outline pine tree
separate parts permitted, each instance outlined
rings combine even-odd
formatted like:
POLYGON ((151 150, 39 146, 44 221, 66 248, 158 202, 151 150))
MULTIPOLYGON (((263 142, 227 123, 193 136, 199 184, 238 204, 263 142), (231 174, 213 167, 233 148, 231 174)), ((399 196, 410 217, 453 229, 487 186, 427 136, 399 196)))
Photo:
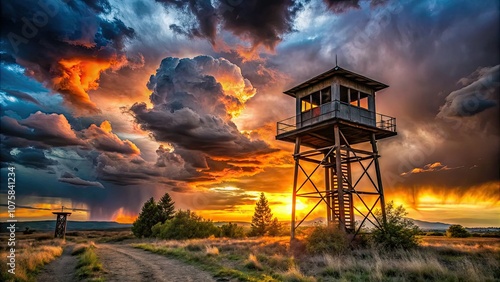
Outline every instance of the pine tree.
POLYGON ((159 209, 160 215, 160 222, 163 223, 167 220, 171 219, 173 218, 175 213, 175 209, 174 205, 175 203, 167 192, 164 195, 157 204, 159 209))
POLYGON ((258 201, 257 201, 254 214, 252 218, 251 230, 250 235, 259 236, 265 235, 271 225, 273 215, 269 206, 268 200, 262 192, 258 201))
POLYGON ((161 221, 160 214, 160 210, 153 197, 151 197, 143 206, 141 212, 136 220, 133 224, 132 229, 133 234, 137 237, 151 237, 152 233, 151 228, 157 223, 161 221))

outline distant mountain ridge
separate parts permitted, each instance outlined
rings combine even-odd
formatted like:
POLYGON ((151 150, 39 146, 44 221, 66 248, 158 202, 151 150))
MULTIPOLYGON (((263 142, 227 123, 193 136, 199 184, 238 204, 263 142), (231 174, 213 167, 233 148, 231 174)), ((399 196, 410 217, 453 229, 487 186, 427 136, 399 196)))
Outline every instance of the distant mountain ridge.
MULTIPOLYGON (((438 222, 431 222, 420 220, 413 219, 409 218, 411 220, 421 229, 424 230, 447 230, 451 224, 438 222)), ((326 222, 326 218, 321 217, 312 220, 306 221, 303 223, 306 227, 307 226, 313 225, 319 223, 326 222)))
MULTIPOLYGON (((133 224, 125 224, 109 221, 73 221, 69 220, 67 224, 67 231, 88 230, 106 230, 113 229, 130 228, 133 224)), ((52 231, 55 227, 55 220, 46 220, 42 221, 35 221, 17 222, 16 227, 17 231, 24 231, 28 226, 30 230, 41 231, 52 231)), ((417 226, 423 230, 446 230, 452 224, 439 222, 431 222, 420 220, 412 219, 417 226)), ((326 222, 326 218, 320 217, 313 219, 304 221, 301 226, 312 226, 316 224, 326 222)), ((215 225, 219 226, 230 222, 239 226, 249 227, 251 223, 242 221, 220 221, 218 222, 214 222, 215 225)), ((9 224, 1 222, 0 225, 0 233, 5 233, 9 224)), ((287 224, 291 223, 288 221, 282 221, 283 223, 287 224)))
MULTIPOLYGON (((419 228, 425 231, 430 230, 444 230, 448 229, 451 224, 438 222, 431 222, 420 220, 412 219, 410 218, 419 228)), ((327 219, 323 217, 319 217, 314 219, 304 221, 301 226, 313 226, 317 224, 325 223, 327 219)), ((250 222, 234 221, 222 221, 218 222, 214 222, 215 224, 219 226, 223 224, 226 224, 230 222, 237 225, 246 227, 250 226, 250 222)), ((281 221, 286 224, 290 224, 290 222, 288 221, 281 221)))
MULTIPOLYGON (((69 220, 67 223, 67 231, 86 230, 106 230, 111 229, 130 228, 133 224, 124 224, 115 222, 107 221, 73 221, 69 220)), ((41 231, 51 231, 55 229, 56 220, 46 220, 42 221, 33 221, 19 222, 15 223, 17 231, 25 231, 27 226, 30 230, 41 231)), ((6 229, 9 223, 2 223, 0 224, 1 228, 1 233, 9 231, 6 229)))

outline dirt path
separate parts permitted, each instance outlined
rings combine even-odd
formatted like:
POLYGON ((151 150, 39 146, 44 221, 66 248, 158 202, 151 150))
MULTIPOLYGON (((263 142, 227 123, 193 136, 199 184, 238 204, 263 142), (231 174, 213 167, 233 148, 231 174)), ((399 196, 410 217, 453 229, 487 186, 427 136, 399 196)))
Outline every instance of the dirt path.
POLYGON ((168 258, 126 245, 112 244, 99 244, 96 250, 97 254, 105 269, 104 277, 107 282, 112 281, 167 281, 206 282, 215 281, 211 275, 192 266, 168 258))
POLYGON ((65 247, 61 256, 50 263, 43 268, 38 275, 36 281, 43 282, 62 282, 79 281, 75 276, 75 270, 77 263, 77 257, 71 255, 74 245, 69 245, 65 247))

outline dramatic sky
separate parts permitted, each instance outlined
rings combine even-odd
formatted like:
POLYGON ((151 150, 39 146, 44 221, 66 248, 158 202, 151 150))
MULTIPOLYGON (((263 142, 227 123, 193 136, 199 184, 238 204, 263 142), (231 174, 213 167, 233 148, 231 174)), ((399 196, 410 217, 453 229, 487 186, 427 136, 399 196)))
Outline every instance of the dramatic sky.
MULTIPOLYGON (((52 219, 51 210, 64 206, 76 208, 71 220, 101 220, 132 221, 148 198, 170 193, 178 208, 191 209, 213 220, 250 220, 257 196, 264 191, 277 218, 289 220, 293 171, 292 145, 275 140, 276 122, 294 115, 295 101, 282 91, 335 66, 335 54, 340 66, 391 85, 377 95, 377 111, 397 118, 398 136, 379 141, 381 167, 387 199, 406 206, 411 218, 462 224, 466 226, 500 226, 499 125, 500 51, 499 1, 377 0, 130 0, 6 0, 1 2, 0 76, 2 189, 2 218, 5 214, 7 167, 15 166, 17 215, 19 220, 52 219)), ((298 214, 306 213, 311 203, 301 199, 298 214)), ((319 208, 311 217, 325 216, 319 208)))

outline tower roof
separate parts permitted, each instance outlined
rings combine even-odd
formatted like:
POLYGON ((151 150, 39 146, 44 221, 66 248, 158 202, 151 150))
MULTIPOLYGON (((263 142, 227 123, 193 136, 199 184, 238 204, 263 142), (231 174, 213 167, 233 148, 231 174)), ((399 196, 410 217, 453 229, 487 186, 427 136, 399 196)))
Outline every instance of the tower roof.
POLYGON ((324 79, 329 78, 335 76, 341 76, 349 79, 366 85, 376 91, 379 91, 383 89, 388 87, 388 85, 382 83, 350 71, 339 67, 340 66, 335 66, 335 67, 302 83, 284 92, 286 94, 295 97, 295 95, 298 91, 318 82, 324 79))

